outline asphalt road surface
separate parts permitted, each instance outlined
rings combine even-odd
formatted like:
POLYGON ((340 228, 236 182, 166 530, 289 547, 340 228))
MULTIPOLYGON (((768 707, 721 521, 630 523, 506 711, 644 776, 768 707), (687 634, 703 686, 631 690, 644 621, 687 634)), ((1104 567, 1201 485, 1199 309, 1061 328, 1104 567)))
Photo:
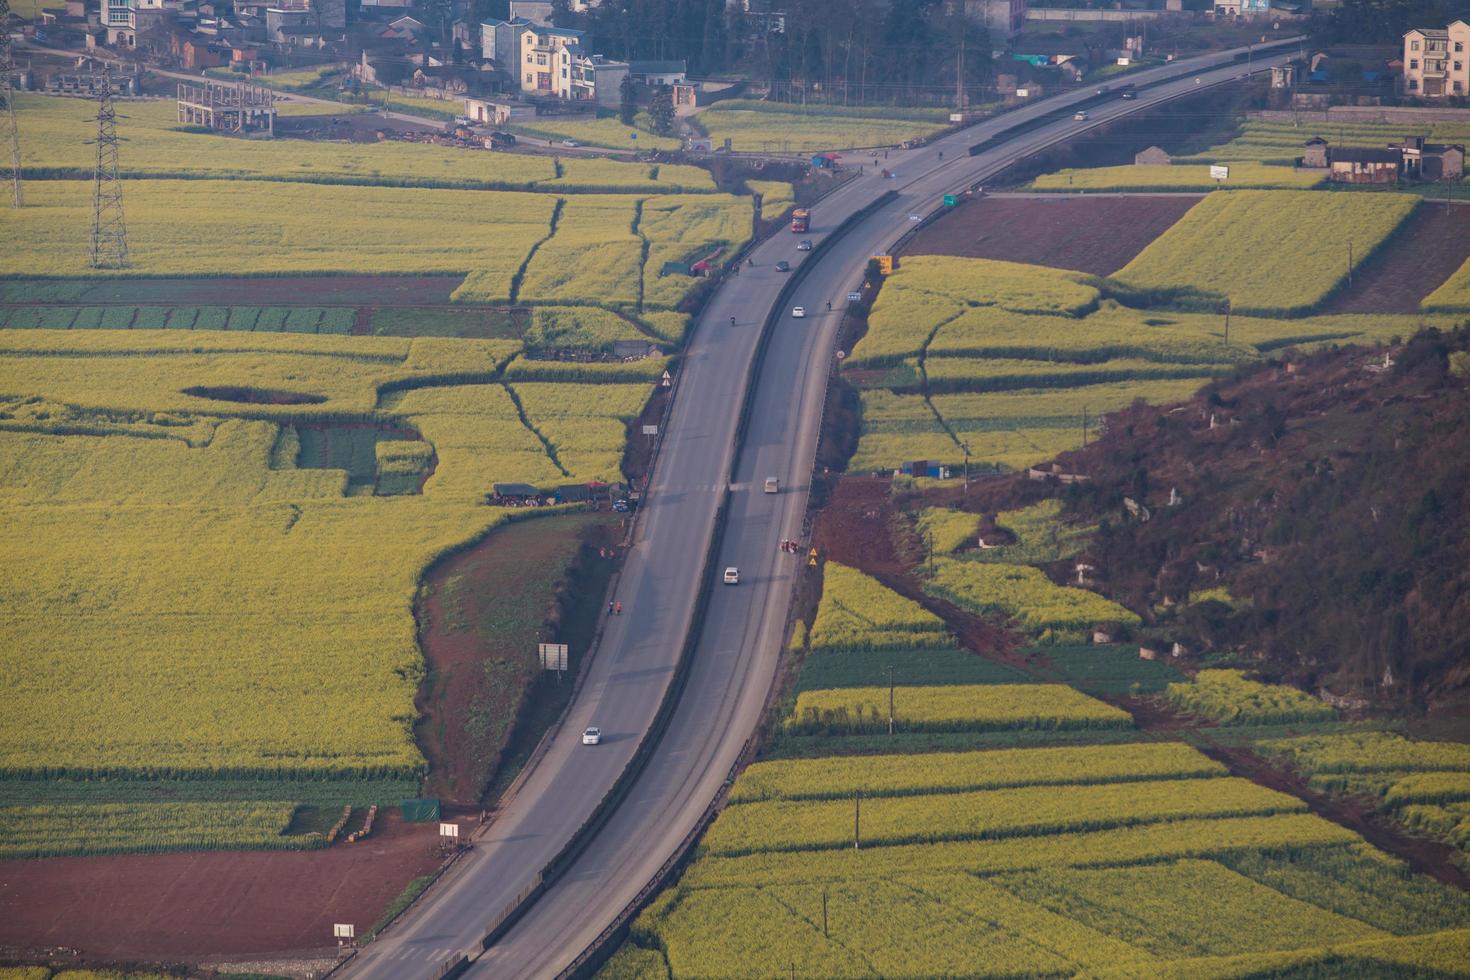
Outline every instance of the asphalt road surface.
MULTIPOLYGON (((890 153, 891 180, 869 171, 815 206, 808 236, 780 233, 754 250, 754 263, 713 295, 692 337, 638 532, 616 592, 625 614, 611 620, 578 699, 520 791, 469 854, 399 921, 347 965, 346 976, 377 979, 431 977, 446 960, 463 953, 476 958, 469 975, 500 978, 554 977, 575 959, 639 892, 697 823, 753 732, 777 668, 791 592, 802 557, 780 552, 778 542, 799 536, 840 313, 872 253, 885 252, 910 225, 910 217, 939 207, 943 196, 990 178, 1022 155, 1122 115, 1235 78, 1243 71, 1229 51, 1130 75, 1126 80, 1147 88, 1132 100, 1113 99, 1088 108, 1085 122, 1064 116, 970 158, 968 148, 1001 130, 1096 96, 1093 88, 1039 102, 917 149, 890 153), (738 565, 740 585, 715 584, 685 691, 655 752, 626 797, 566 873, 482 956, 479 945, 490 924, 530 883, 603 799, 654 718, 689 626, 716 510, 725 493, 739 406, 761 324, 787 275, 774 270, 779 259, 797 266, 807 255, 794 248, 801 237, 817 239, 891 188, 899 197, 859 223, 818 257, 791 301, 808 311, 800 320, 784 309, 762 368, 714 574, 738 565), (603 728, 602 745, 582 746, 579 733, 591 724, 603 728), (767 476, 779 478, 782 492, 770 496, 761 489, 767 476)), ((1278 55, 1257 55, 1251 67, 1259 71, 1297 54, 1295 45, 1278 55)))

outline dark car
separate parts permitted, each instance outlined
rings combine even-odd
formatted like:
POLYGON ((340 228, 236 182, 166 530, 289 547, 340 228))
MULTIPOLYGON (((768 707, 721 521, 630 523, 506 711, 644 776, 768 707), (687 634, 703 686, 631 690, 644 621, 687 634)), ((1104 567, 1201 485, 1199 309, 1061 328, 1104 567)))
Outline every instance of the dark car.
POLYGON ((776 263, 775 268, 777 272, 786 272, 790 270, 790 265, 788 261, 784 260, 781 260, 776 263))

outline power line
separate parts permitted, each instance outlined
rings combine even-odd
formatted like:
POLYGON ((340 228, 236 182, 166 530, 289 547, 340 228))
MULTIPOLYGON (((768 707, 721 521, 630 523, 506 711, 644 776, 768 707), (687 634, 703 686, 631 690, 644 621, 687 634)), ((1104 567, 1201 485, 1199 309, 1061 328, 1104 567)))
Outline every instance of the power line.
POLYGON ((113 104, 111 68, 105 65, 100 79, 96 164, 94 174, 93 213, 89 258, 91 267, 120 269, 129 266, 128 249, 121 186, 118 170, 118 138, 116 134, 116 112, 113 104))

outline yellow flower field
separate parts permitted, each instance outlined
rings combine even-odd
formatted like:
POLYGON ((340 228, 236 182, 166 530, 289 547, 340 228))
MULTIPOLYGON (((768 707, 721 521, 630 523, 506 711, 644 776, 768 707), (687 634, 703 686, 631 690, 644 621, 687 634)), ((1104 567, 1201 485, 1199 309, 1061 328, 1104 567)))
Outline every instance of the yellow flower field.
POLYGON ((1399 194, 1326 194, 1298 191, 1235 191, 1210 194, 1114 276, 1128 286, 1155 293, 1181 292, 1231 302, 1237 312, 1262 315, 1290 315, 1307 312, 1323 301, 1348 274, 1348 242, 1352 242, 1352 266, 1359 266, 1419 205, 1419 197, 1399 194), (1270 256, 1290 256, 1290 262, 1271 261, 1270 256))
MULTIPOLYGON (((1101 728, 1131 728, 1132 715, 1059 684, 1007 684, 1001 685, 908 686, 897 690, 894 698, 896 729, 906 731, 934 731, 1101 728)), ((798 732, 886 730, 890 689, 874 687, 801 691, 785 724, 787 731, 798 732)))
POLYGON ((422 665, 411 606, 421 572, 435 558, 526 512, 505 512, 482 504, 493 482, 561 483, 573 478, 617 478, 626 418, 637 414, 653 385, 523 384, 514 395, 497 376, 517 342, 163 331, 0 331, 0 374, 12 380, 0 426, 0 544, 8 559, 0 585, 0 773, 23 776, 243 778, 413 776, 424 766, 411 732, 422 665), (409 481, 432 455, 438 463, 421 496, 350 496, 347 470, 297 468, 311 428, 343 420, 415 427, 426 443, 398 432, 368 447, 368 472, 409 481), (567 430, 566 469, 521 414, 522 403, 542 414, 552 449, 567 430), (227 389, 314 397, 303 404, 261 404, 237 400, 227 389))

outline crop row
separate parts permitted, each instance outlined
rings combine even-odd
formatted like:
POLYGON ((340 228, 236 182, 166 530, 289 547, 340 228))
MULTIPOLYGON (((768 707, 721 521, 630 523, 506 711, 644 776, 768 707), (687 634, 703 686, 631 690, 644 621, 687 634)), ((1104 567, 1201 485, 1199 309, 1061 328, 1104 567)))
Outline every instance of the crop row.
POLYGON ((779 760, 755 763, 741 773, 729 795, 732 803, 778 800, 850 799, 857 790, 868 796, 896 796, 1032 786, 1109 783, 1216 776, 1225 775, 1225 768, 1185 744, 1165 742, 1115 746, 1088 746, 850 757, 840 756, 801 760, 779 760))
POLYGON ((1282 758, 1308 774, 1368 773, 1424 771, 1447 771, 1470 772, 1470 746, 1455 742, 1414 741, 1393 733, 1377 731, 1365 731, 1344 734, 1296 737, 1255 743, 1258 749, 1282 758))
POLYGON ((1360 841, 1353 832, 1309 813, 1282 813, 1277 815, 1178 820, 1087 832, 876 847, 787 852, 768 851, 737 857, 704 857, 686 872, 684 883, 696 888, 882 878, 911 872, 956 871, 987 873, 1049 867, 1080 867, 1141 862, 1187 857, 1208 857, 1235 852, 1267 849, 1290 850, 1360 841))
POLYGON ((703 839, 703 848, 713 855, 734 856, 759 852, 850 847, 858 840, 876 846, 1088 831, 1190 818, 1265 815, 1305 810, 1302 801, 1239 778, 1219 777, 1169 779, 1077 785, 1049 785, 858 799, 757 801, 726 808, 703 839))
POLYGON ((321 837, 283 835, 295 809, 294 802, 241 802, 221 803, 107 803, 86 805, 0 806, 0 859, 47 857, 69 855, 176 850, 280 848, 303 849, 322 845, 321 837))
POLYGON ((980 519, 979 515, 940 507, 926 507, 920 511, 915 520, 915 529, 921 540, 939 554, 948 554, 958 550, 975 539, 980 519))
POLYGON ((1200 671, 1192 681, 1170 684, 1164 693, 1165 699, 1182 711, 1228 725, 1275 724, 1287 722, 1329 721, 1336 717, 1334 710, 1319 700, 1294 688, 1249 680, 1238 670, 1213 669, 1200 671))
POLYGON ((1101 622, 1137 624, 1138 616, 1120 605, 1090 591, 1055 584, 1040 570, 1031 566, 967 561, 936 557, 934 574, 925 586, 927 590, 977 614, 998 614, 1013 618, 1027 631, 1037 633, 1046 630, 1082 631, 1101 622))
MULTIPOLYGON (((1005 685, 958 685, 902 687, 891 692, 895 727, 898 731, 975 731, 1023 729, 1122 728, 1132 727, 1131 715, 1060 684, 1009 684, 1005 685)), ((887 728, 891 691, 881 687, 810 690, 801 692, 784 727, 794 733, 879 731, 887 728)))
POLYGON ((351 334, 354 322, 354 311, 345 308, 286 307, 170 307, 102 306, 70 307, 26 306, 0 309, 0 329, 119 329, 222 330, 324 334, 351 334))

